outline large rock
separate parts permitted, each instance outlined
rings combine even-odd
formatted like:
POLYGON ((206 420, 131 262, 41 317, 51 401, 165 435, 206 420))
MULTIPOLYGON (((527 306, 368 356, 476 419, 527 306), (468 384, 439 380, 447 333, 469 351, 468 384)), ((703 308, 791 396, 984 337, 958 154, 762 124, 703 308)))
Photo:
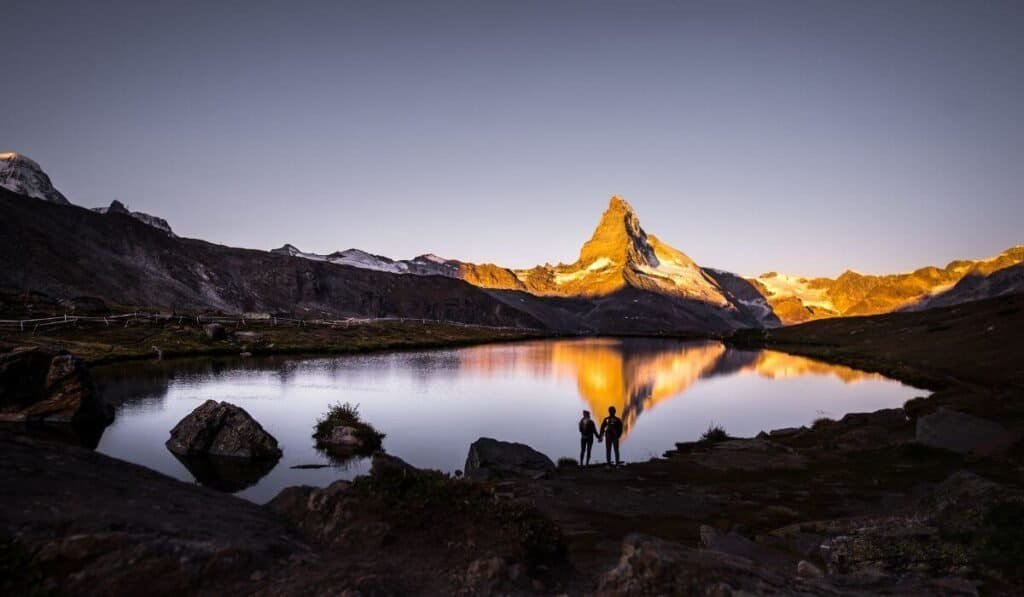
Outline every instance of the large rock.
POLYGON ((124 595, 251 594, 256 588, 248 577, 257 570, 285 570, 292 557, 306 557, 310 549, 279 517, 249 501, 219 494, 130 463, 86 449, 0 432, 0 564, 0 595, 124 595))
POLYGON ((96 388, 84 361, 67 353, 52 353, 36 348, 16 348, 0 355, 0 420, 18 423, 70 424, 103 427, 113 420, 113 409, 106 405, 96 388))
POLYGON ((243 409, 229 403, 207 400, 179 422, 171 431, 171 436, 165 446, 173 453, 180 456, 206 456, 260 459, 275 459, 283 455, 275 438, 268 433, 243 409))
POLYGON ((464 469, 466 478, 480 480, 523 477, 538 478, 554 470, 556 466, 548 457, 524 444, 500 441, 490 438, 480 438, 470 446, 464 469))
POLYGON ((917 419, 916 428, 916 441, 927 446, 963 453, 988 451, 991 447, 1008 440, 1009 436, 1007 429, 998 423, 956 411, 940 408, 935 412, 917 419))
POLYGON ((700 550, 639 534, 631 534, 624 539, 619 564, 601 578, 597 595, 721 595, 748 594, 830 595, 836 593, 817 581, 797 578, 755 565, 749 559, 711 550, 700 550))
POLYGON ((839 420, 840 424, 846 426, 876 426, 886 428, 899 428, 904 426, 909 422, 905 411, 901 408, 892 408, 890 409, 882 409, 877 411, 864 413, 848 413, 839 420))

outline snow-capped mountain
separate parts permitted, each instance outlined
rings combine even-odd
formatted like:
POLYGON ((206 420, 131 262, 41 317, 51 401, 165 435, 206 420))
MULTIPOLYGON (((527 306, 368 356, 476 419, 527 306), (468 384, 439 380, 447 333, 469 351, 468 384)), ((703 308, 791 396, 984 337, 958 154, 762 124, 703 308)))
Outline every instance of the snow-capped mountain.
POLYGON ((305 253, 290 245, 275 249, 274 253, 399 274, 436 275, 460 279, 479 287, 494 290, 524 291, 536 296, 593 299, 611 296, 627 289, 655 294, 720 312, 719 317, 742 324, 776 325, 777 321, 761 295, 748 283, 737 276, 703 269, 685 254, 644 231, 635 210, 621 197, 613 195, 592 236, 582 247, 578 259, 572 264, 545 265, 527 269, 511 269, 492 264, 477 264, 425 255, 409 260, 398 261, 354 249, 325 255, 305 253))
POLYGON ((1009 268, 1019 267, 1024 261, 1024 246, 1016 246, 987 259, 953 261, 943 267, 927 266, 905 274, 871 275, 848 270, 836 278, 809 278, 772 272, 748 279, 763 295, 781 321, 786 324, 829 317, 878 314, 901 310, 918 310, 1017 291, 1018 286, 1010 282, 1021 277, 1009 274, 1009 268), (955 297, 973 297, 959 300, 955 297))
POLYGON ((53 185, 49 177, 36 162, 20 154, 11 152, 9 153, 0 153, 0 186, 15 193, 42 200, 67 205, 71 203, 53 185))
MULTIPOLYGON (((36 162, 21 154, 11 152, 9 153, 0 153, 0 186, 19 195, 63 205, 73 205, 70 201, 52 185, 51 179, 36 162)), ((114 200, 109 207, 96 208, 92 210, 103 214, 114 213, 126 215, 173 236, 173 232, 166 220, 146 213, 129 211, 120 201, 114 200)))
MULTIPOLYGON (((770 327, 826 317, 879 314, 900 310, 917 310, 1024 292, 1024 246, 1017 246, 988 259, 954 261, 943 267, 927 267, 903 274, 869 275, 848 271, 836 278, 809 278, 772 272, 751 278, 698 265, 692 258, 644 230, 634 209, 623 198, 613 195, 594 232, 573 263, 518 269, 446 259, 429 253, 407 260, 396 260, 357 249, 321 254, 304 252, 289 244, 271 252, 310 261, 372 271, 378 283, 392 275, 439 277, 460 280, 483 291, 493 313, 459 317, 490 317, 506 310, 553 329, 572 332, 649 333, 685 332, 725 333, 738 327, 759 326, 770 327)), ((54 188, 49 177, 36 162, 18 153, 0 153, 0 196, 29 212, 55 214, 38 203, 47 202, 80 209, 54 188)), ((115 220, 126 215, 169 237, 176 238, 165 219, 130 210, 116 199, 110 206, 92 210, 112 218, 91 222, 104 233, 153 236, 134 227, 127 229, 115 220)), ((451 280, 412 281, 392 279, 376 290, 386 294, 394 283, 409 293, 452 284, 451 280)), ((459 306, 442 297, 432 297, 440 302, 417 306, 421 313, 447 313, 459 306)), ((385 312, 392 303, 361 304, 362 311, 385 312)), ((324 271, 325 278, 362 274, 324 271)), ((461 296, 466 287, 457 283, 450 289, 461 296)), ((332 305, 331 309, 342 313, 351 305, 332 305)), ((7 236, 13 238, 21 229, 8 227, 7 236)), ((206 271, 207 263, 195 263, 198 272, 206 271)), ((226 308, 235 304, 226 301, 212 306, 226 308)), ((286 267, 301 266, 285 258, 286 267)), ((215 294, 231 289, 220 288, 207 292, 215 294)), ((6 219, 14 219, 11 207, 6 219)))
POLYGON ((279 248, 271 250, 272 253, 360 268, 399 274, 428 275, 439 275, 452 278, 459 278, 457 262, 443 259, 431 254, 423 255, 410 260, 395 260, 382 256, 373 254, 354 248, 327 254, 321 254, 304 252, 289 243, 279 248))
POLYGON ((120 214, 129 216, 141 222, 158 229, 161 230, 171 236, 175 236, 169 224, 165 219, 141 212, 135 212, 131 211, 122 203, 118 200, 113 200, 109 207, 93 208, 93 211, 103 214, 120 214))
POLYGON ((718 282, 685 254, 645 232, 634 209, 621 197, 613 196, 593 235, 582 247, 577 261, 569 265, 539 266, 531 269, 514 271, 516 276, 530 292, 542 295, 571 296, 597 296, 609 294, 625 287, 632 287, 697 301, 723 308, 731 308, 733 302, 718 282))

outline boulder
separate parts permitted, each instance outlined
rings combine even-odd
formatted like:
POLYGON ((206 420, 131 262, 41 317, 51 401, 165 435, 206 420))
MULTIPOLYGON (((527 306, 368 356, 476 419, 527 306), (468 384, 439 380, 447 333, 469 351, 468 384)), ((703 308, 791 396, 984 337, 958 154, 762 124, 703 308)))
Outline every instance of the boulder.
POLYGON ((54 355, 44 352, 37 348, 20 347, 0 354, 0 409, 6 412, 18 411, 44 399, 44 384, 54 355))
POLYGON ((68 424, 91 426, 103 428, 113 420, 113 409, 106 404, 97 390, 84 361, 67 353, 52 353, 36 348, 17 348, 0 355, 0 420, 19 423, 68 424))
POLYGON ((210 456, 234 458, 267 459, 278 459, 282 453, 275 438, 268 433, 243 409, 229 403, 207 400, 179 422, 171 431, 171 436, 164 445, 173 453, 180 456, 210 456))
POLYGON ((876 426, 889 429, 903 427, 909 422, 905 411, 901 408, 890 408, 867 413, 851 413, 847 414, 838 421, 841 425, 853 427, 866 426, 876 426))
POLYGON ((924 445, 965 454, 970 452, 987 451, 992 445, 1006 441, 1009 436, 1007 429, 998 423, 949 409, 939 408, 936 412, 917 418, 915 441, 924 445))
POLYGON ((464 469, 466 478, 480 480, 526 477, 531 478, 539 478, 555 470, 555 465, 548 457, 524 444, 500 441, 490 438, 480 438, 470 446, 464 469))
POLYGON ((420 473, 420 470, 407 463, 403 460, 397 457, 383 453, 377 453, 372 457, 370 475, 379 479, 387 477, 391 478, 400 477, 411 477, 420 473))
POLYGON ((805 595, 836 594, 833 590, 821 585, 815 585, 818 579, 802 579, 755 565, 749 559, 711 550, 699 550, 645 535, 633 534, 624 538, 621 557, 617 566, 602 576, 597 592, 598 595, 720 595, 747 594, 801 594, 805 595))
POLYGON ((226 338, 226 331, 223 325, 218 323, 210 323, 203 326, 204 333, 208 339, 215 340, 221 340, 226 338))

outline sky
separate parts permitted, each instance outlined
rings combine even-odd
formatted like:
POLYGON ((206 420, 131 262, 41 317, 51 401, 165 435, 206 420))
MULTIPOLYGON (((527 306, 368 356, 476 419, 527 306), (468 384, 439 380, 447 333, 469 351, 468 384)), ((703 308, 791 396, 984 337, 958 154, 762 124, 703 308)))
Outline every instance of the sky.
POLYGON ((392 2, 388 1, 101 1, 0 0, 5 28, 0 82, 0 151, 18 151, 38 161, 70 201, 91 208, 119 199, 133 209, 165 217, 179 235, 264 250, 289 242, 307 251, 328 252, 354 247, 400 259, 424 253, 515 267, 574 260, 614 193, 631 201, 644 227, 704 265, 751 275, 771 270, 833 276, 847 269, 878 274, 994 254, 1024 239, 1024 2, 677 2, 657 0, 392 2))

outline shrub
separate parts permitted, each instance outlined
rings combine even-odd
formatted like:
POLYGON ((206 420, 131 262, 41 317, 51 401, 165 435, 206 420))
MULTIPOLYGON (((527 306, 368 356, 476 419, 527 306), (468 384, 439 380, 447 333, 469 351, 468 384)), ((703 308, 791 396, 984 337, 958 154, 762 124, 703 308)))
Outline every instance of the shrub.
POLYGON ((567 457, 560 457, 557 462, 557 468, 573 468, 578 467, 578 461, 573 458, 567 457))
POLYGON ((363 447, 360 452, 372 453, 380 449, 385 434, 379 432, 371 425, 361 420, 358 410, 359 406, 347 402, 343 403, 338 402, 330 406, 327 412, 318 419, 313 437, 319 440, 329 434, 334 428, 347 426, 356 429, 355 435, 363 442, 363 447))
POLYGON ((723 426, 713 423, 710 423, 708 428, 701 436, 700 441, 706 443, 716 443, 728 440, 730 437, 723 426))

